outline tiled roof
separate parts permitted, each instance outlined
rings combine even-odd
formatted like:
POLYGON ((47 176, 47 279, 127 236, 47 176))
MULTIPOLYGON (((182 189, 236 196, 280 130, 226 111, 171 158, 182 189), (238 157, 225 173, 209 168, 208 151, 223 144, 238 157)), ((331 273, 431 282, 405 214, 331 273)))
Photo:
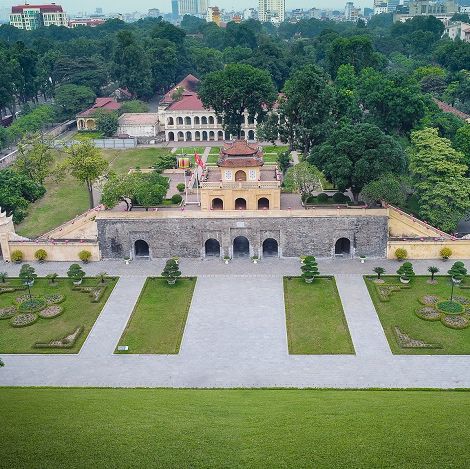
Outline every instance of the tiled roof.
POLYGON ((160 103, 172 103, 173 101, 172 94, 179 88, 183 88, 186 92, 190 92, 195 93, 200 80, 192 74, 189 74, 181 81, 166 93, 162 99, 160 103))
POLYGON ((119 118, 119 125, 155 125, 158 121, 158 114, 154 113, 123 113, 119 118))
POLYGON ((233 157, 230 158, 220 159, 217 166, 224 167, 258 167, 263 165, 263 161, 262 158, 258 158, 252 157, 253 158, 245 157, 239 157, 241 158, 233 157))
POLYGON ((260 148, 256 145, 251 145, 245 140, 237 140, 227 143, 221 150, 221 154, 229 156, 252 156, 260 153, 260 148))
POLYGON ((113 98, 109 97, 105 97, 101 98, 96 98, 94 105, 90 108, 78 114, 77 117, 87 117, 93 114, 98 110, 112 111, 120 109, 122 105, 113 98))
POLYGON ((176 111, 201 111, 205 110, 204 106, 202 102, 196 93, 192 92, 188 92, 183 94, 182 98, 180 100, 172 102, 168 107, 167 110, 176 111))
POLYGON ((444 102, 438 100, 434 98, 433 99, 434 101, 440 109, 444 112, 451 113, 455 115, 455 116, 467 121, 470 119, 470 115, 467 114, 444 102))
POLYGON ((259 146, 251 145, 245 140, 234 140, 236 141, 226 143, 224 147, 221 150, 218 165, 222 167, 255 167, 263 165, 263 159, 262 152, 259 146))
POLYGON ((26 4, 24 5, 12 6, 11 12, 14 13, 21 13, 26 9, 40 9, 41 12, 63 12, 63 10, 62 6, 53 4, 41 5, 34 5, 26 4))

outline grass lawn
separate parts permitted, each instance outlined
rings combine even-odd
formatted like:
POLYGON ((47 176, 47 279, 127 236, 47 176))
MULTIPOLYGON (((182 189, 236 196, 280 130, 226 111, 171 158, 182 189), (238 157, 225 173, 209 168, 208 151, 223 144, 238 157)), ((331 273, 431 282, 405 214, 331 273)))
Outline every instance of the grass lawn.
POLYGON ((221 467, 282 468, 437 468, 466 467, 468 463, 470 400, 468 391, 357 391, 335 390, 218 390, 34 388, 0 388, 0 420, 2 424, 1 466, 7 468, 82 468, 139 467, 184 468, 221 467))
POLYGON ((284 277, 284 290, 289 354, 354 354, 354 349, 346 321, 334 278, 318 278, 312 284, 308 284, 302 279, 298 277, 289 278, 284 277))
POLYGON ((207 159, 206 163, 210 165, 216 165, 219 158, 219 153, 215 154, 209 154, 207 159))
MULTIPOLYGON (((371 279, 365 279, 368 288, 389 343, 392 352, 396 354, 470 354, 470 328, 459 330, 452 329, 445 326, 439 321, 429 321, 418 318, 414 312, 419 308, 424 306, 417 301, 425 295, 435 295, 445 299, 450 298, 451 288, 448 277, 436 277, 439 283, 435 285, 429 285, 427 281, 429 277, 416 276, 411 283, 411 288, 391 293, 389 302, 381 301, 375 285, 371 279), (443 348, 399 348, 393 328, 396 326, 411 338, 420 340, 430 344, 440 344, 443 348)), ((453 294, 470 298, 470 290, 455 288, 453 294)), ((399 277, 384 277, 385 283, 399 284, 399 277)))
POLYGON ((120 353, 169 354, 178 354, 196 281, 196 278, 180 278, 175 285, 168 285, 166 280, 162 278, 148 278, 145 284, 135 308, 118 344, 129 346, 129 351, 120 353))
POLYGON ((101 139, 104 137, 102 133, 98 131, 92 131, 80 132, 81 131, 77 132, 72 136, 71 140, 84 141, 85 141, 93 139, 101 139))
POLYGON ((136 148, 138 149, 126 150, 102 150, 103 156, 107 159, 110 164, 110 169, 119 174, 126 174, 132 168, 140 167, 141 169, 153 167, 157 161, 159 157, 170 154, 171 152, 171 148, 136 148))
MULTIPOLYGON (((38 278, 31 289, 32 295, 38 297, 55 294, 65 295, 65 300, 59 305, 64 308, 64 312, 56 318, 46 319, 39 318, 37 322, 29 326, 17 328, 11 326, 8 319, 0 320, 0 353, 77 353, 80 349, 114 287, 116 280, 108 279, 108 286, 99 302, 93 303, 88 294, 72 290, 72 282, 68 279, 58 279, 59 286, 50 288, 48 279, 38 278), (68 349, 60 348, 32 348, 35 342, 47 343, 52 340, 60 339, 71 333, 79 326, 83 326, 84 330, 73 347, 68 349)), ((15 298, 27 293, 27 291, 17 291, 0 294, 0 307, 12 306, 15 298)), ((95 278, 87 278, 83 281, 82 286, 94 286, 99 281, 95 278)), ((19 279, 7 279, 11 285, 21 285, 19 279)))
POLYGON ((288 146, 264 146, 263 148, 263 152, 266 153, 274 153, 278 155, 279 154, 284 152, 288 150, 288 146))
POLYGON ((210 152, 210 154, 214 154, 219 155, 221 148, 222 147, 211 147, 210 152))

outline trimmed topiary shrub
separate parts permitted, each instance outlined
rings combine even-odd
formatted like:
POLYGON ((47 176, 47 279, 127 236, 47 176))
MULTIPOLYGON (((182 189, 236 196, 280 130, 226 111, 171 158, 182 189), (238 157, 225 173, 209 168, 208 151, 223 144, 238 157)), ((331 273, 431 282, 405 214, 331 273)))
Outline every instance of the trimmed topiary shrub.
POLYGON ((184 183, 178 183, 176 187, 179 192, 182 193, 185 191, 185 187, 186 187, 184 183))
POLYGON ((317 197, 318 204, 319 203, 327 203, 329 201, 329 197, 328 194, 324 193, 320 193, 317 197))
POLYGON ((181 195, 179 194, 174 194, 171 198, 172 203, 175 204, 180 204, 182 201, 183 200, 181 195))
POLYGON ((442 259, 446 260, 450 258, 453 252, 452 251, 449 247, 443 247, 440 251, 440 255, 442 259))
POLYGON ((88 263, 92 256, 91 252, 87 250, 83 250, 79 252, 78 256, 80 260, 84 263, 88 263))
POLYGON ((303 261, 303 265, 301 267, 302 273, 301 275, 306 283, 312 283, 316 277, 320 275, 317 262, 314 256, 306 256, 303 261))
POLYGON ((336 192, 332 197, 332 198, 335 203, 342 204, 346 203, 350 201, 350 198, 344 194, 340 192, 336 192))
POLYGON ((36 260, 40 261, 38 262, 43 262, 46 260, 47 256, 47 252, 43 249, 40 249, 36 251, 34 255, 36 260))
POLYGON ((399 248, 395 250, 395 257, 400 261, 407 259, 408 255, 407 250, 403 248, 399 248))
POLYGON ((19 263, 23 261, 24 255, 22 251, 18 250, 14 250, 11 254, 11 260, 16 263, 19 263))

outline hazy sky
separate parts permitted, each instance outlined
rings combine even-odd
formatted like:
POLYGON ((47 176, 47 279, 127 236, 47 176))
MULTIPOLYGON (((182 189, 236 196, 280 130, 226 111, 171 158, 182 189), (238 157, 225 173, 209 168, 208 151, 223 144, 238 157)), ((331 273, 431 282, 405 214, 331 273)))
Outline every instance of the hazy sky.
MULTIPOLYGON (((119 12, 146 11, 150 8, 157 8, 164 12, 171 12, 171 0, 136 0, 132 2, 124 0, 81 0, 77 2, 76 0, 55 0, 55 2, 62 5, 67 12, 73 13, 81 11, 93 12, 96 7, 102 7, 105 12, 119 12)), ((346 0, 286 0, 286 9, 299 8, 333 8, 340 9, 344 8, 346 0)), ((250 7, 257 8, 258 0, 208 0, 208 4, 218 6, 225 9, 235 9, 239 10, 250 7)), ((26 2, 22 1, 14 2, 10 0, 0 0, 0 8, 9 8, 14 4, 21 4, 26 2)), ((355 0, 356 6, 365 7, 372 5, 372 0, 355 0)), ((38 3, 52 3, 52 0, 44 0, 35 2, 34 0, 27 0, 29 4, 38 3)))

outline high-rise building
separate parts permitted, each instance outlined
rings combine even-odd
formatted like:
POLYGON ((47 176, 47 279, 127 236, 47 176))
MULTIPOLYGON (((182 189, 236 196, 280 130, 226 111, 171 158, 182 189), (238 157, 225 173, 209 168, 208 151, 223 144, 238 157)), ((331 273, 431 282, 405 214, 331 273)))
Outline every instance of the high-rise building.
POLYGON ((285 0, 259 0, 259 4, 258 13, 259 21, 264 22, 282 23, 285 19, 285 0))
POLYGON ((426 15, 440 15, 444 14, 457 13, 459 9, 457 2, 454 0, 415 0, 409 2, 409 13, 411 16, 426 15))
POLYGON ((177 18, 179 15, 179 4, 178 0, 172 0, 171 5, 172 3, 172 16, 173 18, 177 18))
POLYGON ((12 6, 10 17, 10 25, 11 25, 19 29, 30 30, 34 30, 44 26, 54 25, 68 27, 68 22, 66 14, 63 10, 62 6, 54 4, 47 5, 32 5, 26 4, 24 5, 12 6))
POLYGON ((394 13, 399 5, 400 5, 400 0, 388 0, 387 3, 387 12, 390 13, 394 13))
POLYGON ((345 7, 344 14, 345 21, 352 22, 357 22, 359 18, 360 13, 361 9, 355 7, 353 2, 347 2, 345 7))
POLYGON ((148 17, 154 18, 158 18, 161 14, 159 9, 155 8, 152 8, 148 10, 148 17))
MULTIPOLYGON (((208 7, 207 0, 177 0, 178 6, 178 12, 177 16, 191 15, 206 16, 208 7)), ((174 15, 174 8, 173 13, 174 15)))

